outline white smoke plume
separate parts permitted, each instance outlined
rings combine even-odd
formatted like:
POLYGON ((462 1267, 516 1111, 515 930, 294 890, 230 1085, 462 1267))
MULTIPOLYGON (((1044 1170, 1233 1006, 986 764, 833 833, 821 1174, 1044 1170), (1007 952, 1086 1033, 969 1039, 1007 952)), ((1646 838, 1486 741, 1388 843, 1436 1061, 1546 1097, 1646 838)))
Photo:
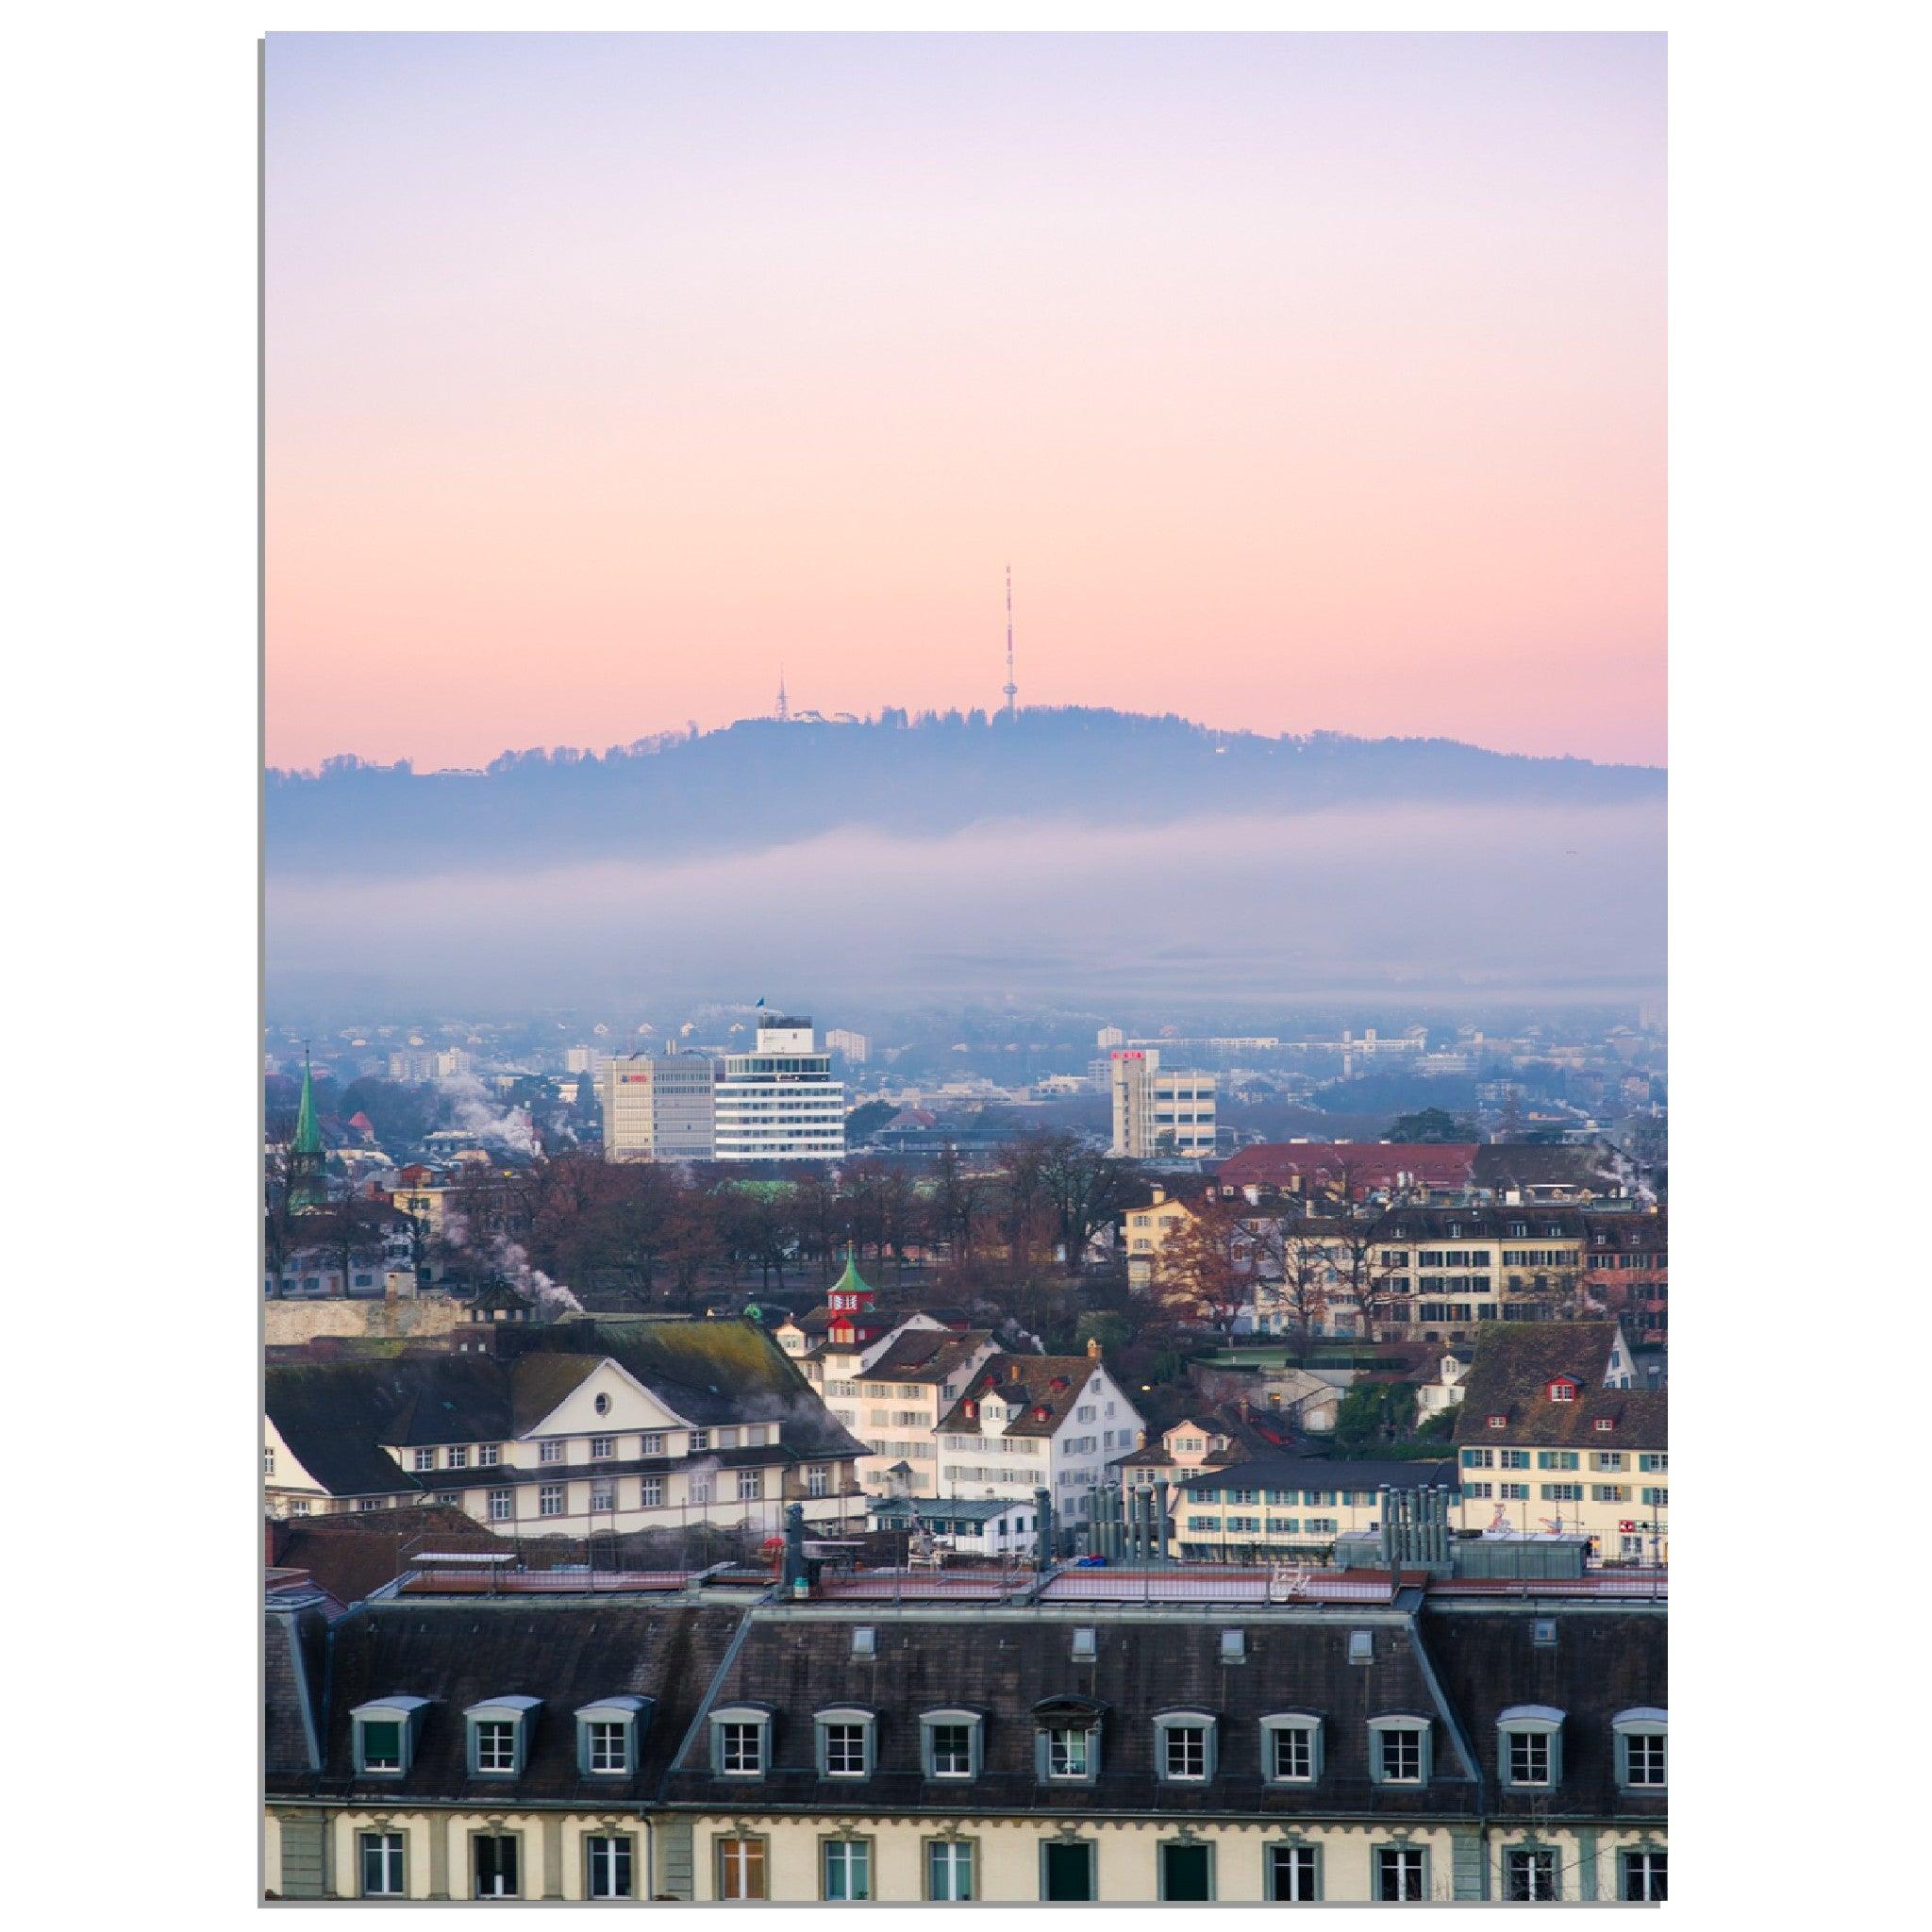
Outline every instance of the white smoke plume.
POLYGON ((583 1313, 582 1304, 568 1287, 556 1282, 543 1272, 530 1267, 526 1251, 518 1243, 500 1234, 491 1240, 491 1257, 508 1282, 534 1305, 544 1319, 555 1319, 566 1313, 583 1313))
POLYGON ((502 1146, 510 1151, 533 1157, 541 1151, 531 1116, 525 1109, 502 1107, 493 1101, 483 1082, 474 1074, 462 1074, 436 1081, 437 1089, 451 1104, 454 1125, 483 1142, 502 1146))

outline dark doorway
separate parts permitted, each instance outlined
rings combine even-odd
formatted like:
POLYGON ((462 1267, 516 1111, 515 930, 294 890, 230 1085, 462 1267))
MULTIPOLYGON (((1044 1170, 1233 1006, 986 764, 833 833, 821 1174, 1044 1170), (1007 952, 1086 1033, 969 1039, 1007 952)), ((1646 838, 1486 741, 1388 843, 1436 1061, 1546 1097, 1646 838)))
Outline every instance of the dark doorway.
POLYGON ((1094 1899, 1093 1872, 1093 1845, 1083 1842, 1048 1842, 1044 1849, 1044 1897, 1049 1902, 1087 1902, 1094 1899))
POLYGON ((1161 1846, 1161 1899, 1170 1902, 1208 1902, 1211 1899, 1210 1868, 1211 1849, 1207 1844, 1169 1843, 1161 1846))

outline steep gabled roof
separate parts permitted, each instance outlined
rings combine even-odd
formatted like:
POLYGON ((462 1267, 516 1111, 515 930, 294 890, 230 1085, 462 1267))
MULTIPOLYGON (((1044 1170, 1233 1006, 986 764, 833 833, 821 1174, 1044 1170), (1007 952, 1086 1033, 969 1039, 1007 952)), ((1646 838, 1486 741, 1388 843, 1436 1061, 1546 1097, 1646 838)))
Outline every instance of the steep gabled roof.
POLYGON ((974 1353, 992 1339, 992 1330, 914 1330, 896 1336, 884 1354, 862 1371, 866 1380, 941 1383, 959 1371, 974 1353))
POLYGON ((1405 1174, 1428 1188, 1460 1188, 1470 1185, 1476 1144, 1287 1142, 1262 1144, 1241 1149, 1219 1166, 1214 1178, 1225 1189, 1249 1185, 1284 1186, 1294 1181, 1337 1185, 1347 1172, 1355 1192, 1391 1187, 1405 1174))
POLYGON ((1463 1380, 1464 1398, 1457 1409, 1454 1441, 1469 1446, 1500 1441, 1585 1449, 1661 1451, 1667 1448, 1667 1391, 1603 1387, 1611 1350, 1620 1333, 1617 1323, 1483 1323, 1477 1331, 1474 1364, 1463 1380), (1580 1385, 1574 1401, 1554 1402, 1547 1397, 1551 1383, 1567 1375, 1580 1385), (1490 1426, 1492 1414, 1507 1418, 1502 1429, 1490 1426), (1608 1431, 1596 1428, 1599 1420, 1611 1423, 1608 1431))
POLYGON ((1005 1423, 1004 1434, 1025 1437, 1051 1437, 1073 1411, 1099 1363, 1090 1356, 1050 1357, 1002 1355, 991 1357, 975 1372, 971 1384, 939 1425, 941 1431, 969 1434, 981 1433, 982 1425, 977 1414, 969 1418, 964 1411, 967 1401, 981 1402, 989 1393, 1021 1406, 1021 1412, 1005 1423))

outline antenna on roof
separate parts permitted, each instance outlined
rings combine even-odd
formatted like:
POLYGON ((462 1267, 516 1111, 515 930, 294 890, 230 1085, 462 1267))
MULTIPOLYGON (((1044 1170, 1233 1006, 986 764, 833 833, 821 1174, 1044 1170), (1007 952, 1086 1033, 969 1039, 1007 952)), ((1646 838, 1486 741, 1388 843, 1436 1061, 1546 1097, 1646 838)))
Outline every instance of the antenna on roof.
POLYGON ((781 661, 779 687, 778 685, 776 716, 779 722, 789 722, 789 706, 783 668, 781 661))
POLYGON ((1006 712, 1009 719, 1015 714, 1017 689, 1014 676, 1014 657, 1011 584, 1011 570, 1009 561, 1006 567, 1006 650, 1007 680, 1003 690, 1006 702, 1006 712))

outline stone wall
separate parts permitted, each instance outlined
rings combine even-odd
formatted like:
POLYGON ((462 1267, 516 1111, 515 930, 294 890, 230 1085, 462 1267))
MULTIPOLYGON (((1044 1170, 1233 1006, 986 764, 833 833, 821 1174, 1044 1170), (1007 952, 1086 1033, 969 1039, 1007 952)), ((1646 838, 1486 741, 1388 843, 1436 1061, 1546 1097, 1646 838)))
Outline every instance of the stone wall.
POLYGON ((446 1335, 464 1324, 464 1306, 444 1295, 431 1293, 398 1299, 265 1300, 264 1305, 264 1343, 269 1346, 299 1346, 317 1337, 424 1338, 446 1335))

